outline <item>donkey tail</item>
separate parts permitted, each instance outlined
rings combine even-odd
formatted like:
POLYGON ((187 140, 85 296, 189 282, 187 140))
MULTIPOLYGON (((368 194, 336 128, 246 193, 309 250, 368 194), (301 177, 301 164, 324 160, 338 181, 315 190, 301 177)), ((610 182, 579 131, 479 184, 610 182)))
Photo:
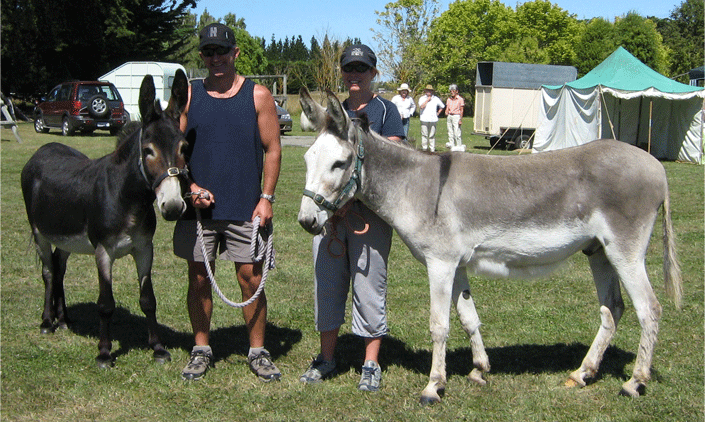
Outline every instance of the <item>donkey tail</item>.
POLYGON ((681 270, 676 251, 676 236, 672 225, 670 203, 669 195, 667 191, 663 205, 663 231, 664 279, 666 292, 673 300, 677 308, 681 309, 682 291, 682 281, 681 270))

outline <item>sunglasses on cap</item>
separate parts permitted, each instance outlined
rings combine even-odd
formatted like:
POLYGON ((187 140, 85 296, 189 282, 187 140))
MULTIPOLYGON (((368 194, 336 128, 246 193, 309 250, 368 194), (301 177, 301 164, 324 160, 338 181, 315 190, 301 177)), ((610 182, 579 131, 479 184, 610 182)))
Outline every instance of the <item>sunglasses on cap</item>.
POLYGON ((350 63, 343 66, 342 69, 344 72, 349 73, 355 71, 359 73, 364 73, 368 71, 368 70, 372 68, 366 64, 357 62, 359 63, 350 63))
POLYGON ((206 57, 211 57, 217 54, 218 55, 225 55, 229 53, 232 49, 231 47, 217 46, 219 47, 207 47, 201 50, 201 53, 206 57))

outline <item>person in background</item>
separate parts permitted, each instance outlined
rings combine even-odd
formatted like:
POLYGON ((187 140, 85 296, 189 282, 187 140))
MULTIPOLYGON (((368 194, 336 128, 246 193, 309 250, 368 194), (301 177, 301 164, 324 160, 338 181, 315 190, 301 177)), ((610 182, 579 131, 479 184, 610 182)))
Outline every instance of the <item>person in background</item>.
MULTIPOLYGON (((260 225, 267 225, 273 218, 272 204, 281 166, 281 151, 278 120, 273 97, 268 89, 237 74, 234 64, 240 53, 233 30, 222 24, 213 22, 200 32, 199 54, 208 70, 208 78, 193 81, 189 88, 188 104, 181 117, 181 128, 187 135, 189 145, 192 203, 202 214, 203 238, 208 256, 204 257, 197 239, 195 214, 192 208, 175 226, 173 242, 175 254, 188 261, 188 280, 187 304, 195 341, 188 364, 181 373, 184 380, 199 380, 213 364, 213 353, 209 344, 210 324, 213 307, 211 286, 206 269, 207 262, 215 272, 215 257, 234 262, 243 300, 248 300, 256 291, 262 279, 262 263, 255 263, 250 255, 250 241, 255 217, 260 217, 260 225)), ((264 381, 278 380, 281 375, 264 346, 267 311, 267 299, 264 290, 254 302, 242 309, 249 338, 248 362, 251 371, 264 381)))
POLYGON ((423 95, 419 98, 418 102, 420 113, 422 150, 435 152, 435 139, 436 127, 440 114, 443 110, 444 104, 441 99, 434 94, 433 86, 429 84, 425 87, 423 95))
MULTIPOLYGON (((365 356, 358 389, 365 391, 378 391, 381 381, 381 370, 378 359, 382 339, 388 332, 386 305, 388 255, 391 247, 392 228, 358 200, 352 200, 328 222, 322 234, 314 236, 313 243, 316 330, 320 332, 320 352, 300 378, 303 383, 318 383, 334 375, 336 367, 334 354, 340 327, 344 322, 348 291, 352 282, 352 332, 365 339, 365 356), (333 255, 329 250, 330 242, 340 243, 345 246, 340 255, 333 255), (359 228, 361 220, 370 226, 363 234, 353 232, 359 228)), ((393 103, 374 94, 371 89, 372 80, 378 75, 376 55, 367 45, 351 45, 343 51, 340 61, 343 80, 349 91, 349 98, 343 102, 343 106, 351 118, 366 114, 370 123, 370 128, 388 139, 401 142, 405 137, 400 115, 393 103)))
POLYGON ((408 84, 402 83, 397 90, 398 94, 394 96, 391 100, 396 106, 401 116, 405 136, 408 141, 408 135, 410 120, 410 118, 414 113, 416 109, 416 105, 412 97, 408 96, 410 91, 408 84))
POLYGON ((464 100, 458 93, 458 88, 456 84, 451 84, 449 88, 450 96, 446 101, 445 113, 447 117, 448 142, 446 145, 449 149, 458 150, 463 148, 463 144, 461 134, 462 119, 465 105, 464 100))

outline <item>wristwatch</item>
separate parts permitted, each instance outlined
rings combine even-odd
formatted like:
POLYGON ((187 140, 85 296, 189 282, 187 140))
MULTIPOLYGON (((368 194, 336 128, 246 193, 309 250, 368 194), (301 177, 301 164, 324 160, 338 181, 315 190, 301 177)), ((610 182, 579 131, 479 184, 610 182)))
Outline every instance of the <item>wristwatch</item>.
POLYGON ((263 193, 259 197, 267 200, 271 203, 274 203, 275 201, 275 195, 270 195, 263 193))

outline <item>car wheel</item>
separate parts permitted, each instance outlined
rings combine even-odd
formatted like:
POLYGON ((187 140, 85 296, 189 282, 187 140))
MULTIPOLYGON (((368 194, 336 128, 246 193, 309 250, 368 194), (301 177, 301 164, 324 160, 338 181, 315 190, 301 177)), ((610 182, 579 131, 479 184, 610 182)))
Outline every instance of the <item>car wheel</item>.
POLYGON ((71 126, 69 119, 65 116, 62 123, 62 135, 64 136, 68 136, 73 135, 74 131, 74 130, 71 126))
POLYGON ((100 95, 95 95, 89 100, 88 109, 89 113, 94 117, 101 118, 106 116, 109 112, 109 108, 107 100, 104 96, 100 95))
POLYGON ((49 132, 49 128, 45 127, 41 115, 37 115, 34 122, 34 126, 35 132, 40 133, 47 133, 49 132))

